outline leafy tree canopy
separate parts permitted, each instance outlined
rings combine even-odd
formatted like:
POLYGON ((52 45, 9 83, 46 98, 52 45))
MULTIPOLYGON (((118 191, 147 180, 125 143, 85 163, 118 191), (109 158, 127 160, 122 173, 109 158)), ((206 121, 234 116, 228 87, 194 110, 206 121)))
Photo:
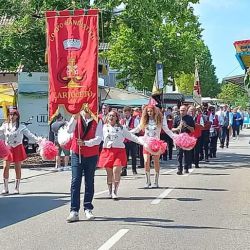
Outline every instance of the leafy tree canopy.
MULTIPOLYGON (((110 43, 110 50, 99 55, 107 57, 112 67, 121 71, 121 78, 127 78, 133 86, 139 89, 146 88, 151 91, 155 75, 155 65, 157 61, 161 61, 164 66, 164 71, 165 83, 169 76, 178 77, 182 74, 193 74, 194 69, 195 56, 201 64, 199 69, 201 81, 204 85, 204 92, 212 96, 217 92, 216 87, 217 79, 214 73, 215 69, 212 63, 210 52, 201 39, 201 35, 202 29, 197 17, 194 14, 190 3, 197 3, 198 0, 106 0, 100 1, 96 0, 94 7, 101 8, 99 31, 101 41, 110 43), (123 2, 127 8, 118 14, 113 11, 115 7, 120 5, 123 2), (212 84, 215 88, 210 88, 212 84)), ((7 25, 0 28, 0 52, 1 56, 0 65, 1 69, 15 70, 19 64, 24 65, 26 70, 33 71, 42 71, 47 70, 47 66, 44 62, 44 54, 46 45, 44 12, 47 10, 59 10, 77 8, 88 8, 88 1, 76 1, 73 7, 72 2, 67 0, 27 0, 23 1, 15 0, 0 0, 0 16, 15 17, 14 24, 7 25)))
POLYGON ((225 103, 235 106, 241 106, 244 108, 246 108, 248 106, 249 102, 249 98, 247 93, 243 88, 238 85, 231 83, 224 83, 221 88, 221 92, 218 96, 218 98, 222 100, 225 103))

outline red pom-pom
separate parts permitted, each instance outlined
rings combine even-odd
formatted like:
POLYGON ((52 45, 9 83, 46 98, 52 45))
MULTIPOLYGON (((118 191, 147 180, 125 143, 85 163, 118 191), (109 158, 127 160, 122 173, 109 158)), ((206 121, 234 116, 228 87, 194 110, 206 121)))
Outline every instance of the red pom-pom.
POLYGON ((41 157, 45 160, 54 160, 55 158, 58 154, 58 149, 53 143, 53 142, 47 140, 43 140, 43 142, 42 140, 39 146, 39 149, 41 157))
POLYGON ((154 138, 148 138, 150 139, 146 140, 147 147, 146 148, 151 154, 156 155, 162 154, 166 151, 167 147, 167 143, 164 142, 164 141, 154 138))
POLYGON ((10 154, 10 150, 8 146, 7 146, 3 140, 0 140, 0 158, 4 158, 8 156, 10 154))
POLYGON ((174 135, 173 140, 176 145, 177 146, 185 150, 191 150, 195 147, 197 139, 195 137, 191 136, 190 136, 186 133, 180 133, 182 134, 174 135))

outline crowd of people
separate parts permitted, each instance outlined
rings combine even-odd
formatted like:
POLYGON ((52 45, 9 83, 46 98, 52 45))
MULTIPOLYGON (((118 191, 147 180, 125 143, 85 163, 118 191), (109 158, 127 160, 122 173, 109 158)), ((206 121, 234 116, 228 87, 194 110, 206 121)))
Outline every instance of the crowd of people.
MULTIPOLYGON (((107 175, 107 184, 110 198, 117 200, 121 176, 128 175, 127 162, 130 156, 132 161, 132 172, 135 176, 139 167, 145 169, 145 188, 159 188, 160 163, 173 159, 173 150, 175 146, 173 140, 174 134, 186 133, 198 139, 195 146, 192 150, 176 147, 177 155, 177 175, 183 175, 183 169, 186 174, 192 166, 199 169, 201 161, 209 162, 211 158, 217 158, 217 145, 222 148, 229 147, 229 141, 238 139, 243 125, 244 115, 240 108, 231 108, 227 105, 215 107, 203 102, 202 106, 177 106, 161 109, 151 104, 138 108, 125 107, 121 109, 111 109, 108 105, 103 105, 97 122, 92 116, 88 109, 84 109, 78 114, 72 116, 69 122, 64 121, 62 115, 58 114, 56 120, 50 127, 53 134, 53 139, 59 150, 56 159, 56 169, 68 168, 71 160, 72 177, 71 184, 71 200, 70 213, 66 221, 71 222, 79 220, 80 200, 80 195, 82 176, 84 176, 85 189, 84 196, 84 209, 86 218, 90 220, 94 218, 93 212, 94 180, 96 167, 105 168, 107 175), (148 149, 146 144, 147 138, 161 139, 166 142, 168 146, 166 152, 154 154, 148 149), (58 134, 61 127, 66 129, 68 134, 72 134, 70 150, 65 149, 58 141, 58 134), (150 170, 153 163, 154 169, 154 179, 152 184, 150 170), (61 166, 61 155, 64 155, 64 167, 61 166), (137 167, 137 158, 140 158, 140 165, 137 167)), ((15 193, 19 193, 19 188, 21 176, 21 162, 27 158, 22 142, 24 135, 37 141, 42 140, 30 132, 24 125, 20 124, 20 115, 16 109, 11 109, 8 113, 7 121, 0 126, 0 135, 4 135, 6 144, 10 146, 11 154, 3 160, 3 171, 4 187, 2 194, 9 194, 8 184, 10 163, 14 163, 16 175, 15 193)))

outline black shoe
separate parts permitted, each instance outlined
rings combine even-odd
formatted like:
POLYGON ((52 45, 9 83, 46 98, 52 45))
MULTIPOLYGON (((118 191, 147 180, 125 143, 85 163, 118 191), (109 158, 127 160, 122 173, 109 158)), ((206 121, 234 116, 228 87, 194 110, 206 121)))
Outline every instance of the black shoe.
POLYGON ((199 165, 196 165, 195 168, 200 168, 199 165))
POLYGON ((182 171, 178 170, 177 173, 177 175, 182 175, 183 174, 182 171))
POLYGON ((169 157, 169 160, 172 160, 172 157, 169 157))
POLYGON ((133 175, 136 175, 137 173, 137 171, 135 170, 133 170, 133 175))
POLYGON ((204 157, 200 157, 199 159, 200 161, 204 160, 204 157))
POLYGON ((213 158, 216 158, 216 154, 213 154, 213 158))
POLYGON ((125 168, 123 168, 121 174, 121 176, 127 176, 127 169, 125 168))
POLYGON ((209 162, 209 159, 207 158, 206 157, 205 162, 209 162))
POLYGON ((189 173, 189 171, 190 170, 186 169, 185 168, 184 173, 189 173))
POLYGON ((137 168, 144 168, 144 166, 139 166, 141 165, 137 166, 137 168))

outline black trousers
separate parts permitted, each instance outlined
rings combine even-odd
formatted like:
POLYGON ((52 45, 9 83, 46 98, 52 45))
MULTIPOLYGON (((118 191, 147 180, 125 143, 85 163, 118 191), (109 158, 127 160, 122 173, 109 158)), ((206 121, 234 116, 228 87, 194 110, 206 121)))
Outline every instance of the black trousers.
POLYGON ((209 143, 209 130, 206 130, 202 131, 200 146, 200 157, 203 158, 204 158, 204 152, 205 154, 205 159, 208 159, 209 143))
POLYGON ((236 135, 239 136, 240 126, 239 124, 239 126, 235 125, 234 124, 232 128, 233 130, 233 137, 236 137, 236 135))
POLYGON ((217 150, 217 146, 218 136, 213 136, 215 137, 210 137, 210 155, 211 157, 215 157, 216 155, 217 150))
POLYGON ((196 144, 193 150, 192 149, 193 153, 193 160, 192 162, 196 165, 194 166, 199 166, 200 150, 201 141, 201 137, 197 138, 196 144))
POLYGON ((224 146, 226 140, 226 146, 230 145, 229 144, 229 136, 230 138, 229 134, 229 130, 227 126, 222 126, 220 130, 220 139, 221 147, 225 147, 224 146))
POLYGON ((178 169, 179 171, 183 171, 183 156, 184 158, 184 169, 187 170, 190 168, 191 168, 192 162, 192 150, 189 151, 181 149, 182 148, 177 148, 177 158, 178 164, 179 162, 178 169))
POLYGON ((167 159, 169 155, 169 159, 172 159, 173 151, 173 139, 166 134, 165 133, 160 135, 161 140, 162 140, 167 143, 168 147, 166 151, 162 154, 163 158, 163 160, 167 160, 167 159))
POLYGON ((126 153, 127 155, 127 159, 129 159, 129 155, 131 155, 132 163, 132 170, 135 171, 136 171, 136 160, 137 150, 137 146, 135 142, 129 141, 130 142, 125 142, 126 153))

